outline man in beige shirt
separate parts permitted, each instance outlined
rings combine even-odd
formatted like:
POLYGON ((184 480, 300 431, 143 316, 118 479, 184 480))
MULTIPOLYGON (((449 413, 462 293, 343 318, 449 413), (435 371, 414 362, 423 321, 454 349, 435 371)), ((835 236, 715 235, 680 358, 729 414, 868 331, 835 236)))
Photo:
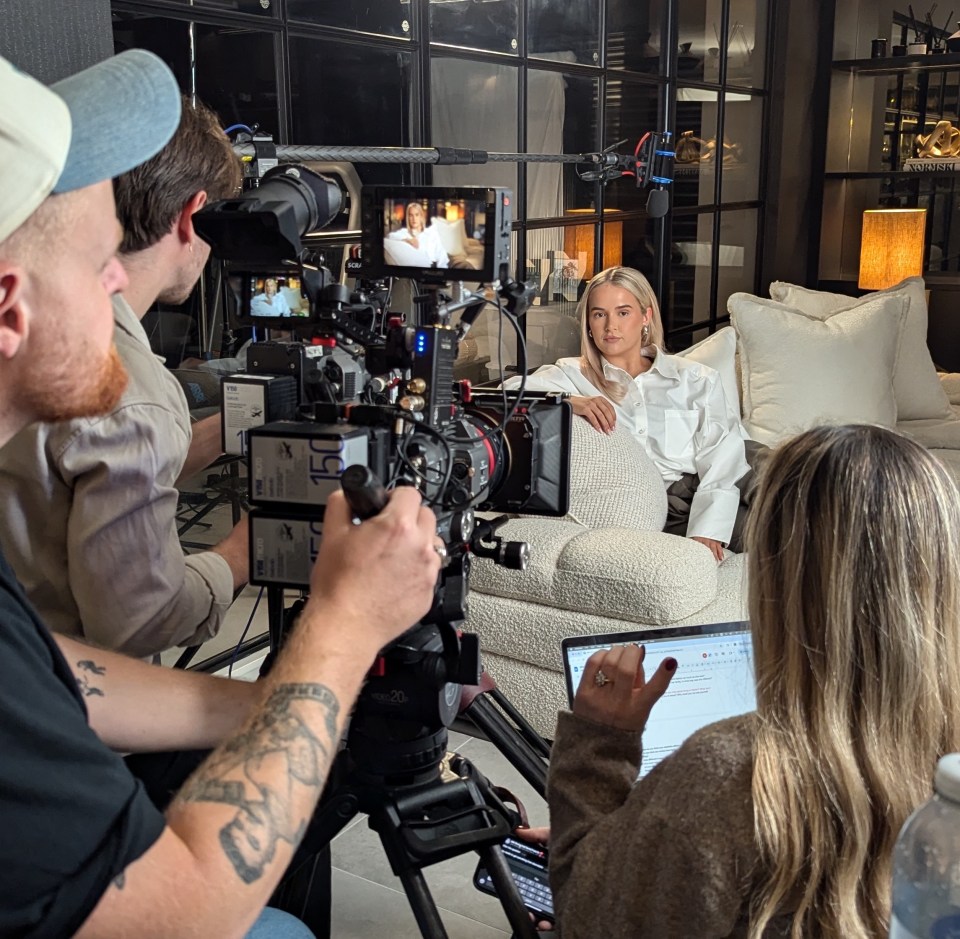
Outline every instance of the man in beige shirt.
POLYGON ((220 452, 219 415, 191 427, 188 406, 181 385, 152 351, 140 320, 155 302, 181 303, 190 295, 210 252, 193 228, 192 215, 206 203, 232 195, 241 181, 240 165, 213 112, 184 98, 181 122, 172 140, 155 157, 114 181, 118 215, 125 232, 119 255, 130 282, 122 294, 113 296, 116 347, 131 379, 119 405, 104 416, 55 424, 35 424, 18 434, 0 454, 0 510, 6 522, 0 531, 0 545, 44 621, 57 632, 85 637, 100 646, 145 658, 175 646, 198 644, 216 634, 235 594, 248 580, 248 540, 246 519, 210 551, 184 557, 177 534, 177 480, 208 465, 220 452))

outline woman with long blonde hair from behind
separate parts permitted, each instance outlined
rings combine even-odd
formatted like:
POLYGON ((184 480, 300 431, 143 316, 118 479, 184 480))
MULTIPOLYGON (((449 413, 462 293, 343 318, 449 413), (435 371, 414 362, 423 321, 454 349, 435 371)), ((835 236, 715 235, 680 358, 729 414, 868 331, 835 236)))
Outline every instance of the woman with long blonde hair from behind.
POLYGON ((756 677, 757 711, 705 727, 634 785, 646 718, 678 670, 670 659, 645 681, 641 648, 606 650, 590 658, 572 710, 560 716, 549 776, 555 903, 563 939, 586 937, 789 937, 793 939, 879 939, 887 936, 893 845, 909 813, 929 796, 937 758, 960 747, 960 497, 953 481, 930 453, 903 436, 875 426, 824 427, 802 434, 773 453, 761 476, 747 528, 749 605, 756 677), (609 679, 596 685, 598 669, 609 679))

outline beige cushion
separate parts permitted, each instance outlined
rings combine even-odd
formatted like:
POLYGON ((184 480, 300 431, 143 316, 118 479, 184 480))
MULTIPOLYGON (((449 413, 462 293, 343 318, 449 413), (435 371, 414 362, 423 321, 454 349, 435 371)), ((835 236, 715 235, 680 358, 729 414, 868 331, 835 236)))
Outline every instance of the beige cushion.
POLYGON ((461 255, 467 255, 467 238, 463 219, 451 221, 438 217, 433 217, 430 222, 437 230, 440 242, 448 256, 461 255))
POLYGON ((898 418, 892 383, 906 301, 902 296, 882 296, 821 320, 774 301, 739 293, 730 296, 728 307, 737 336, 742 376, 744 425, 753 439, 770 446, 819 424, 862 422, 892 427, 898 418))
POLYGON ((679 353, 683 357, 711 367, 718 372, 726 400, 728 416, 733 420, 739 422, 741 415, 741 407, 736 362, 736 331, 731 327, 727 326, 712 334, 705 339, 684 351, 679 353))
POLYGON ((947 399, 939 380, 927 346, 927 331, 928 315, 924 280, 919 277, 912 277, 886 290, 870 293, 859 299, 847 296, 817 291, 782 282, 773 282, 769 288, 773 299, 818 319, 826 319, 840 311, 850 309, 882 297, 902 297, 908 304, 899 340, 901 347, 894 379, 894 390, 899 420, 940 419, 950 416, 947 399))

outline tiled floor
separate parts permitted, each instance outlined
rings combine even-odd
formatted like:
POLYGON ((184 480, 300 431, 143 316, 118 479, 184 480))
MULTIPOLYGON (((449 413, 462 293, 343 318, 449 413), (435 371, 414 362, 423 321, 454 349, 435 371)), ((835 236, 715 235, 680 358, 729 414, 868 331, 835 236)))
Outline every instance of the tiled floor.
MULTIPOLYGON (((333 885, 332 936, 336 939, 418 939, 421 935, 398 878, 393 875, 376 834, 369 829, 365 817, 358 816, 333 840, 333 885)), ((450 939, 505 939, 511 935, 507 920, 497 900, 474 889, 472 880, 477 861, 476 854, 462 855, 427 869, 424 874, 450 939)), ((547 824, 546 804, 491 742, 461 733, 451 732, 449 746, 467 757, 493 784, 506 787, 523 801, 533 825, 547 824)), ((236 645, 253 611, 253 620, 246 638, 267 631, 266 596, 257 603, 259 589, 247 588, 235 603, 219 635, 202 647, 197 662, 236 645)), ((208 517, 214 527, 189 533, 192 539, 214 542, 229 524, 229 511, 217 509, 208 517)), ((235 662, 235 677, 252 678, 256 676, 256 660, 235 662)))

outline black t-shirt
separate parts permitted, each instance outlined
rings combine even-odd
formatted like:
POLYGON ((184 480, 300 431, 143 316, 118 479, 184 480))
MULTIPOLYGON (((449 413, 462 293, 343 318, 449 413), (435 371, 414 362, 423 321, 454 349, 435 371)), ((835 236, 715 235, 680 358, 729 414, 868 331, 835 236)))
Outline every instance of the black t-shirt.
POLYGON ((32 608, 0 552, 0 936, 39 939, 70 936, 80 927, 114 878, 149 849, 163 831, 165 821, 118 755, 105 746, 89 727, 85 703, 69 667, 52 638, 32 608))

